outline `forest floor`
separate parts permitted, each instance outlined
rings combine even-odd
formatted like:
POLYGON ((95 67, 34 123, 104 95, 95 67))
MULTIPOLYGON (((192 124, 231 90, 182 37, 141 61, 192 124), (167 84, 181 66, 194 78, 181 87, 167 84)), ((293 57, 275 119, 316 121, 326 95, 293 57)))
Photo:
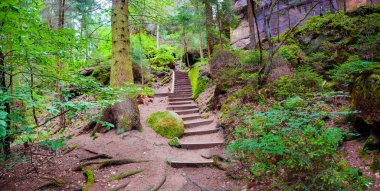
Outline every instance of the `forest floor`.
MULTIPOLYGON (((38 146, 31 147, 32 152, 35 154, 33 158, 35 166, 38 168, 35 171, 28 158, 27 163, 15 165, 11 170, 5 170, 5 174, 1 174, 0 181, 0 190, 14 191, 33 190, 50 181, 50 178, 65 180, 64 187, 52 189, 50 190, 80 190, 85 183, 85 178, 83 172, 72 170, 80 164, 80 159, 95 156, 90 151, 111 156, 115 159, 149 160, 148 162, 136 163, 110 167, 94 170, 95 182, 90 190, 109 190, 130 180, 129 185, 124 189, 133 191, 148 190, 152 186, 157 185, 166 173, 166 180, 160 190, 175 191, 179 190, 183 191, 212 190, 218 191, 238 189, 236 190, 242 190, 244 185, 242 181, 234 180, 228 177, 225 172, 214 167, 190 168, 172 168, 165 162, 173 156, 179 156, 183 150, 170 147, 167 139, 156 134, 145 122, 151 113, 158 111, 164 111, 167 105, 167 98, 163 97, 155 97, 152 102, 139 105, 140 113, 140 117, 143 127, 143 132, 133 131, 118 135, 113 131, 108 133, 99 135, 97 139, 93 140, 88 134, 84 134, 74 137, 68 141, 69 147, 78 144, 77 148, 66 154, 51 151, 45 148, 38 146), (107 179, 126 170, 134 170, 139 169, 144 171, 125 179, 114 181, 108 184, 107 179)), ((165 91, 165 89, 161 89, 157 92, 165 91)), ((24 149, 20 147, 20 151, 24 149)))

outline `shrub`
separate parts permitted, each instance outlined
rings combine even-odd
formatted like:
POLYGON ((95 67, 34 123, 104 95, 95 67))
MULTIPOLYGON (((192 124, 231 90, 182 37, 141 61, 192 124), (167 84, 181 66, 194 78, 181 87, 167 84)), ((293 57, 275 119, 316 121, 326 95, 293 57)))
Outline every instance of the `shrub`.
POLYGON ((345 63, 337 66, 333 69, 328 72, 330 76, 331 79, 339 86, 340 86, 345 89, 349 88, 350 85, 352 85, 354 78, 355 75, 360 72, 366 70, 370 70, 374 68, 379 65, 379 63, 373 62, 363 61, 357 56, 351 56, 345 63))
POLYGON ((362 190, 368 182, 361 176, 357 170, 348 167, 343 159, 336 155, 337 148, 343 139, 343 132, 338 128, 327 128, 326 124, 323 120, 326 114, 322 109, 319 103, 303 101, 301 98, 291 98, 286 100, 281 104, 274 104, 274 107, 265 112, 259 112, 250 116, 246 116, 245 125, 241 125, 234 130, 235 141, 228 145, 228 151, 234 158, 239 159, 244 165, 248 167, 255 181, 259 183, 266 182, 270 182, 269 189, 274 190, 344 190, 348 189, 357 190, 362 190), (302 105, 308 105, 311 107, 298 107, 302 105))
POLYGON ((294 44, 286 46, 284 46, 279 49, 279 53, 281 57, 282 57, 288 61, 293 64, 300 64, 300 61, 303 59, 304 55, 303 51, 301 49, 298 45, 294 44))
POLYGON ((300 68, 295 72, 294 77, 284 76, 282 76, 279 80, 275 81, 274 88, 274 92, 276 97, 283 99, 288 97, 295 96, 306 97, 313 93, 317 92, 322 91, 324 90, 322 77, 315 72, 313 71, 309 68, 300 68))
POLYGON ((198 63, 197 62, 189 72, 189 76, 192 89, 192 95, 193 99, 197 99, 199 95, 205 91, 208 87, 209 80, 207 79, 209 78, 205 78, 200 75, 200 71, 203 63, 201 62, 198 63))
POLYGON ((175 58, 173 55, 173 48, 168 46, 160 46, 160 48, 153 50, 150 52, 150 56, 151 58, 149 59, 153 65, 160 67, 174 68, 175 58))
POLYGON ((162 112, 156 112, 150 115, 146 122, 155 132, 164 137, 171 139, 175 137, 180 137, 183 135, 184 131, 184 123, 181 117, 177 114, 173 112, 169 111, 166 111, 162 112))

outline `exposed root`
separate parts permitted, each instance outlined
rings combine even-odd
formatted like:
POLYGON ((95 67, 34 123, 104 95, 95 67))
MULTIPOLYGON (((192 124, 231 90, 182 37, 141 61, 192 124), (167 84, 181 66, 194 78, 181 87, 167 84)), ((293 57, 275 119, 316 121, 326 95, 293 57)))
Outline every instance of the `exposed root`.
POLYGON ((110 190, 113 191, 117 191, 121 190, 127 186, 130 182, 129 181, 116 187, 110 190))
POLYGON ((226 171, 228 167, 227 164, 221 161, 220 158, 216 157, 214 157, 213 160, 214 167, 215 166, 219 169, 225 171, 226 171))
POLYGON ((167 175, 166 177, 166 172, 164 171, 160 180, 156 186, 151 186, 148 188, 144 190, 147 191, 157 191, 161 188, 164 183, 165 183, 166 179, 167 175))
POLYGON ((92 161, 79 164, 79 165, 72 170, 77 171, 81 171, 87 166, 95 164, 100 164, 98 167, 98 169, 104 168, 110 166, 114 166, 133 163, 150 162, 147 160, 139 160, 125 159, 121 159, 119 160, 110 160, 96 161, 92 161))
POLYGON ((136 174, 143 172, 143 170, 128 170, 124 172, 114 176, 108 179, 107 182, 111 182, 116 180, 120 180, 136 174))
POLYGON ((54 180, 45 184, 41 186, 34 190, 42 190, 52 188, 56 188, 64 186, 65 182, 64 180, 56 179, 58 180, 54 180))
POLYGON ((92 162, 87 162, 79 164, 79 165, 72 170, 76 171, 80 171, 84 170, 84 168, 90 165, 96 164, 100 164, 102 162, 98 161, 90 161, 92 162))
POLYGON ((89 149, 83 149, 86 151, 93 154, 97 155, 100 154, 96 152, 89 149))
POLYGON ((87 169, 87 171, 86 169, 84 173, 83 173, 86 178, 86 183, 82 188, 83 191, 89 190, 87 189, 91 186, 92 186, 95 180, 94 175, 92 170, 87 169))
POLYGON ((64 155, 67 154, 71 152, 77 148, 78 148, 79 145, 77 144, 75 144, 73 145, 68 148, 64 150, 62 154, 64 155))
POLYGON ((100 167, 99 165, 98 169, 104 168, 110 166, 114 166, 126 164, 134 163, 149 162, 146 160, 138 160, 126 159, 123 159, 119 160, 109 160, 101 161, 100 163, 100 167))
POLYGON ((112 156, 105 154, 99 154, 97 155, 92 157, 84 158, 86 159, 81 159, 80 162, 89 161, 89 160, 104 159, 112 159, 112 156))

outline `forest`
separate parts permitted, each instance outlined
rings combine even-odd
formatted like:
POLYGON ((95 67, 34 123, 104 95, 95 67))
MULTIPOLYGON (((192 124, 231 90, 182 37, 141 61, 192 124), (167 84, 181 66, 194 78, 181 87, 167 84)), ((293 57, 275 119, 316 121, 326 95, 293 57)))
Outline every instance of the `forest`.
POLYGON ((243 191, 266 190, 380 190, 380 0, 0 0, 0 191, 54 190, 113 191, 243 191))

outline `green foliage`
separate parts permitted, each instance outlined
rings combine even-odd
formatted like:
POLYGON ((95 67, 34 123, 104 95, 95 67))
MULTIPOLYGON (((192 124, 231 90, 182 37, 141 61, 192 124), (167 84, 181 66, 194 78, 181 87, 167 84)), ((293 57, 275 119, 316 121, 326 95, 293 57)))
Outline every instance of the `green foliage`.
POLYGON ((174 68, 175 58, 173 55, 174 54, 173 50, 174 51, 172 47, 166 46, 161 46, 157 49, 153 50, 149 52, 149 59, 152 64, 158 67, 174 68))
POLYGON ((199 95, 205 91, 208 88, 209 80, 208 78, 205 78, 200 75, 200 71, 203 64, 204 66, 205 62, 200 62, 196 64, 190 69, 189 73, 188 73, 192 89, 192 95, 193 99, 197 99, 199 95))
POLYGON ((95 180, 94 174, 92 170, 88 169, 83 172, 83 173, 87 180, 86 179, 86 183, 82 188, 82 190, 85 191, 89 190, 90 187, 94 184, 95 180))
POLYGON ((265 112, 258 112, 253 114, 246 110, 248 114, 244 121, 244 124, 237 127, 234 131, 235 140, 228 146, 228 150, 232 156, 241 160, 248 167, 255 180, 259 182, 262 180, 270 181, 270 189, 299 190, 363 190, 368 183, 357 171, 339 163, 344 160, 335 154, 338 147, 343 138, 343 134, 341 130, 337 128, 327 128, 327 124, 323 119, 326 115, 320 103, 313 101, 305 101, 298 97, 285 100, 282 104, 274 104, 274 107, 265 112))
POLYGON ((375 69, 376 66, 379 66, 379 63, 374 62, 362 61, 359 57, 355 55, 356 56, 351 56, 346 62, 340 65, 335 66, 335 68, 329 71, 330 78, 336 83, 339 85, 345 87, 343 88, 348 88, 353 83, 354 77, 354 76, 360 72, 367 70, 375 69))
POLYGON ((171 139, 169 139, 171 140, 167 143, 172 147, 180 148, 181 146, 180 141, 179 143, 179 138, 177 137, 175 137, 171 139))
POLYGON ((274 92, 276 97, 283 99, 284 98, 295 96, 306 97, 314 93, 324 91, 325 89, 323 86, 323 81, 322 77, 315 72, 313 71, 309 68, 300 68, 295 72, 293 77, 286 76, 282 76, 279 80, 275 81, 274 88, 274 92))
POLYGON ((286 46, 282 46, 279 50, 279 54, 288 61, 293 64, 299 64, 301 59, 305 56, 302 55, 304 54, 300 47, 298 45, 294 44, 286 46))
POLYGON ((150 115, 146 122, 155 132, 164 137, 167 138, 171 139, 175 137, 180 137, 183 135, 184 131, 184 123, 181 117, 177 114, 173 112, 169 111, 164 111, 166 112, 156 112, 150 115))

